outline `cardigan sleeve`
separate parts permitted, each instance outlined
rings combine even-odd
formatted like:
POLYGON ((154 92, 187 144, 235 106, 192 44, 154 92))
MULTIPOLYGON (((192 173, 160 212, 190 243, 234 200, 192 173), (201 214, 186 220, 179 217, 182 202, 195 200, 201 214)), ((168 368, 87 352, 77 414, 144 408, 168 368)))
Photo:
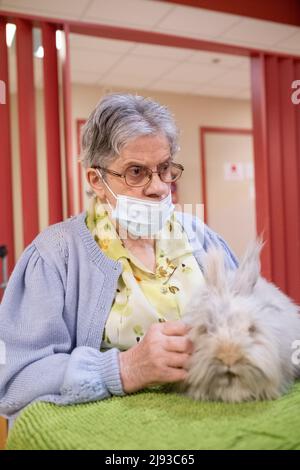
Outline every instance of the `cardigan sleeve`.
POLYGON ((201 267, 202 261, 203 250, 206 252, 213 246, 223 251, 226 267, 228 269, 233 270, 238 267, 239 263, 237 258, 231 249, 223 238, 209 227, 198 217, 186 212, 176 212, 176 215, 183 225, 194 251, 194 253, 201 267))
POLYGON ((203 251, 205 252, 209 250, 209 248, 213 246, 222 250, 224 254, 225 263, 227 269, 233 270, 237 268, 239 263, 237 258, 231 249, 223 238, 204 223, 202 219, 189 212, 185 212, 175 211, 176 217, 182 224, 186 232, 192 247, 195 256, 199 263, 200 267, 202 266, 202 261, 203 251))
POLYGON ((239 263, 237 258, 231 249, 223 238, 218 234, 210 229, 209 227, 205 226, 205 237, 204 248, 206 252, 210 246, 214 246, 221 249, 224 253, 225 257, 225 261, 227 269, 235 269, 238 267, 239 263))
POLYGON ((75 340, 72 336, 64 320, 64 299, 65 295, 63 283, 58 272, 43 259, 33 243, 24 251, 15 268, 8 283, 0 308, 0 415, 10 417, 32 402, 39 399, 46 400, 48 395, 55 396, 56 404, 70 404, 103 399, 113 395, 124 395, 120 377, 119 362, 119 351, 115 348, 105 352, 86 346, 74 347, 75 340))

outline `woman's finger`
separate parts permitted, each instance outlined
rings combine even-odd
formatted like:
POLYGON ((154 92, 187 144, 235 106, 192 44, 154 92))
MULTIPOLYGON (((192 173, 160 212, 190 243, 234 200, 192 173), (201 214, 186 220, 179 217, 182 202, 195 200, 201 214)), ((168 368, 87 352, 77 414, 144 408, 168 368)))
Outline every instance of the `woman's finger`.
POLYGON ((163 334, 170 336, 182 336, 186 335, 189 331, 191 327, 186 324, 183 321, 180 320, 176 321, 169 321, 162 323, 162 330, 163 334))
POLYGON ((173 352, 175 353, 173 353, 169 354, 167 360, 167 364, 169 367, 182 368, 186 370, 190 369, 189 368, 189 363, 191 356, 190 354, 173 352))
POLYGON ((165 341, 164 346, 167 351, 183 353, 192 354, 193 350, 193 345, 192 341, 185 336, 181 337, 177 336, 168 336, 165 341))

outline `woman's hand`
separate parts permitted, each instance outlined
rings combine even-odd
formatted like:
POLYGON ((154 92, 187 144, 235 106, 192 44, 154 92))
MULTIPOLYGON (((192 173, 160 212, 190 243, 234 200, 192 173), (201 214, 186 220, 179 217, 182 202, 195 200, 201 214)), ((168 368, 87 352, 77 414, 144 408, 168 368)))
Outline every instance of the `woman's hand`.
POLYGON ((185 379, 187 375, 187 368, 189 359, 193 351, 193 343, 187 336, 189 328, 183 321, 168 321, 166 322, 154 324, 150 327, 142 341, 128 350, 119 354, 120 362, 120 371, 124 392, 128 393, 137 391, 148 386, 158 384, 177 382, 185 379))

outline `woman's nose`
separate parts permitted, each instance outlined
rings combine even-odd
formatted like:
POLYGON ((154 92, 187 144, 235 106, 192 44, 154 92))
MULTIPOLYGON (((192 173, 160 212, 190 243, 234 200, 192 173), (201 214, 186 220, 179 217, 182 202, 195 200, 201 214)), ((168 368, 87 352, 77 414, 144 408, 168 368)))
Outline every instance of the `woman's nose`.
POLYGON ((170 188, 169 189, 169 184, 162 181, 159 176, 158 173, 152 173, 152 178, 149 184, 145 187, 144 192, 145 196, 154 196, 152 195, 161 196, 167 196, 169 192, 170 188))

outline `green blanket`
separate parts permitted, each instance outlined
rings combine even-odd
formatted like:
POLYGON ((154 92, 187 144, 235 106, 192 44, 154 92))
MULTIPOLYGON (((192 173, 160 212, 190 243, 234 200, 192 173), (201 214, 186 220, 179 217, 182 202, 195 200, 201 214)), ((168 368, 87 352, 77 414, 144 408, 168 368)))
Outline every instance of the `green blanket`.
POLYGON ((298 382, 287 394, 275 401, 232 404, 209 402, 195 402, 188 398, 172 393, 166 393, 161 390, 145 391, 123 397, 115 397, 97 402, 63 407, 39 402, 27 407, 21 414, 10 433, 6 449, 109 449, 113 450, 130 449, 144 449, 148 450, 173 449, 300 449, 300 383, 298 382))

